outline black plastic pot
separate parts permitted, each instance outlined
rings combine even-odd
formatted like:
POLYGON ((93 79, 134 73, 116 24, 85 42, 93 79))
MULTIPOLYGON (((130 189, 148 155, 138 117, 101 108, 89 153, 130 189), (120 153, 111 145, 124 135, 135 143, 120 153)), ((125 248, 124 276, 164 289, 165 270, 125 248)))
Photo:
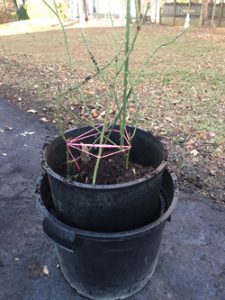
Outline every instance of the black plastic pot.
POLYGON ((123 299, 134 294, 143 288, 145 284, 149 281, 156 267, 159 253, 163 230, 167 220, 169 220, 178 200, 178 190, 177 185, 170 175, 168 171, 165 171, 163 177, 160 200, 161 200, 161 215, 155 222, 150 223, 146 226, 129 231, 113 233, 107 233, 93 232, 81 230, 68 226, 57 219, 54 214, 54 208, 50 193, 49 184, 46 174, 41 181, 39 203, 45 217, 43 223, 43 228, 45 232, 55 243, 62 272, 69 283, 77 292, 86 297, 97 300, 106 299, 123 299))
MULTIPOLYGON (((132 148, 130 156, 132 161, 137 162, 143 165, 152 165, 155 169, 150 175, 131 182, 118 184, 104 185, 98 185, 84 184, 73 181, 69 181, 60 175, 59 167, 65 163, 66 159, 66 144, 61 136, 52 141, 45 149, 42 161, 42 166, 48 175, 54 204, 57 217, 65 223, 74 227, 87 230, 111 232, 114 231, 128 230, 148 224, 149 221, 153 221, 160 215, 160 204, 159 197, 161 184, 162 174, 166 166, 166 152, 161 142, 151 134, 142 130, 138 129, 132 141, 132 148)), ((66 138, 75 137, 91 129, 91 127, 84 127, 70 130, 65 133, 66 138)), ((114 142, 119 143, 120 138, 118 133, 113 132, 111 138, 114 142)), ((132 133, 135 128, 127 127, 128 132, 132 133)), ((93 143, 94 137, 85 141, 93 143)))

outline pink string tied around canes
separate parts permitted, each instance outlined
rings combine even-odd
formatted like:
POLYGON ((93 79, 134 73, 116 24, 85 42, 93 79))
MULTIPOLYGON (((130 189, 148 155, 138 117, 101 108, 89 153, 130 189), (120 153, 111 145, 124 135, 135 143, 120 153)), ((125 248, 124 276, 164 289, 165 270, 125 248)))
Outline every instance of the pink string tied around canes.
MULTIPOLYGON (((106 144, 87 143, 83 142, 82 141, 90 137, 91 137, 99 135, 101 134, 95 130, 97 129, 92 129, 80 135, 75 138, 70 139, 66 144, 68 152, 71 158, 74 162, 75 166, 78 171, 80 171, 80 167, 77 160, 72 152, 72 149, 75 149, 92 156, 96 158, 104 158, 120 153, 129 151, 131 148, 131 146, 128 133, 125 127, 124 141, 126 142, 126 145, 106 144), (98 155, 88 151, 88 148, 93 148, 98 149, 96 148, 111 149, 116 151, 110 152, 105 153, 107 154, 98 155)), ((106 132, 110 131, 120 133, 120 131, 115 129, 107 129, 106 132)), ((99 126, 95 128, 99 128, 101 126, 99 126)))

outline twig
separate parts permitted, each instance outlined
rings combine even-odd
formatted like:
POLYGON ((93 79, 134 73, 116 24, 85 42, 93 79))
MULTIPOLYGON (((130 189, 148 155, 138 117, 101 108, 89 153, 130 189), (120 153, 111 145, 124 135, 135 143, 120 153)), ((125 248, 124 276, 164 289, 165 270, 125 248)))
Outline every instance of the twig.
POLYGON ((68 58, 69 64, 69 68, 72 69, 72 61, 69 48, 67 36, 64 26, 58 12, 56 1, 54 0, 53 1, 55 9, 55 10, 49 5, 47 1, 43 0, 42 0, 47 7, 52 11, 57 18, 62 29, 64 37, 66 51, 68 58))
POLYGON ((60 97, 64 96, 69 93, 80 88, 81 87, 89 81, 97 76, 103 71, 111 65, 115 58, 115 57, 103 67, 97 72, 96 72, 92 75, 85 77, 85 79, 79 84, 75 86, 70 88, 64 92, 60 94, 60 97))

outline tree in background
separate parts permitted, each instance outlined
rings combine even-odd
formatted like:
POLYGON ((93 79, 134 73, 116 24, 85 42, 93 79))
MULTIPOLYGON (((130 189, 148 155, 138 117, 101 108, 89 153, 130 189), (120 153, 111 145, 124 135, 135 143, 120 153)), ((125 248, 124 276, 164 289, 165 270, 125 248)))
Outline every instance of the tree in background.
POLYGON ((221 2, 219 14, 218 20, 217 27, 220 27, 222 22, 223 13, 224 5, 224 0, 221 0, 221 2))
POLYGON ((208 17, 208 0, 202 0, 200 13, 199 26, 201 26, 205 24, 206 21, 207 23, 208 17))
POLYGON ((80 23, 83 23, 84 21, 88 21, 88 16, 87 5, 86 0, 79 0, 78 4, 79 6, 78 5, 79 9, 79 17, 80 23))
POLYGON ((9 3, 5 0, 1 1, 3 2, 0 1, 0 24, 6 23, 9 22, 14 21, 14 19, 11 13, 14 11, 14 7, 11 6, 13 6, 12 3, 9 3))
POLYGON ((17 19, 20 20, 25 20, 29 19, 29 18, 25 5, 25 0, 22 0, 22 4, 18 5, 17 0, 13 0, 14 6, 16 10, 17 19))

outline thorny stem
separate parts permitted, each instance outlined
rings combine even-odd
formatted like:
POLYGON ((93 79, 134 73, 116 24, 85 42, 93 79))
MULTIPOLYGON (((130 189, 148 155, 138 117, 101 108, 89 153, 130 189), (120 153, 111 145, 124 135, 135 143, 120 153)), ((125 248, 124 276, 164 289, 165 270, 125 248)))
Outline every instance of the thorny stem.
MULTIPOLYGON (((106 128, 107 130, 107 125, 109 116, 110 108, 110 98, 108 97, 106 105, 106 112, 103 126, 101 130, 100 139, 99 144, 103 144, 105 134, 106 128)), ((100 157, 102 154, 103 149, 104 148, 100 147, 98 153, 98 157, 97 157, 95 165, 94 170, 92 181, 92 184, 95 185, 96 183, 98 171, 99 166, 100 162, 100 157)))
MULTIPOLYGON (((105 79, 99 71, 100 69, 98 64, 91 50, 85 35, 82 32, 82 37, 90 58, 95 68, 97 73, 99 74, 99 78, 107 85, 108 85, 110 91, 106 104, 106 112, 104 120, 104 124, 101 130, 100 139, 99 143, 102 144, 106 136, 105 134, 109 120, 110 106, 110 99, 111 93, 113 97, 114 95, 115 100, 117 99, 114 85, 113 88, 105 79)), ((93 176, 92 181, 93 186, 95 184, 96 184, 97 177, 100 161, 103 150, 103 149, 101 146, 98 150, 98 156, 95 164, 93 176)), ((113 129, 112 127, 111 130, 113 129)))
POLYGON ((140 83, 141 79, 142 76, 144 71, 144 67, 148 64, 152 57, 162 48, 169 45, 174 43, 177 39, 185 33, 188 29, 186 29, 184 30, 169 41, 165 43, 160 44, 146 59, 142 65, 134 83, 131 87, 128 93, 129 97, 131 95, 136 86, 140 83))
MULTIPOLYGON (((138 24, 136 26, 136 32, 134 37, 129 48, 127 54, 126 52, 125 57, 120 67, 115 76, 112 84, 115 89, 116 83, 116 81, 119 75, 123 69, 127 59, 129 59, 129 57, 133 49, 138 36, 145 17, 146 16, 149 9, 149 5, 147 5, 145 12, 142 18, 138 24)), ((120 118, 123 111, 124 104, 123 103, 120 109, 118 106, 119 111, 116 115, 113 121, 113 127, 116 123, 120 118)), ((131 86, 125 100, 127 103, 127 101, 132 93, 133 91, 133 86, 131 86)), ((125 33, 125 37, 126 39, 126 35, 125 33)), ((124 102, 124 97, 123 100, 124 102)))
MULTIPOLYGON (((57 18, 60 25, 62 29, 64 38, 64 42, 67 56, 68 58, 68 62, 69 68, 72 72, 72 61, 69 48, 67 36, 64 26, 58 12, 57 5, 55 0, 53 0, 54 6, 54 8, 51 7, 51 5, 49 5, 47 1, 43 0, 42 0, 45 5, 50 9, 57 18)), ((60 111, 59 109, 61 96, 59 93, 56 98, 56 118, 58 126, 60 133, 65 141, 66 141, 64 134, 62 123, 62 121, 60 117, 60 111)))
MULTIPOLYGON (((147 6, 145 13, 139 23, 136 27, 136 32, 134 37, 131 43, 131 45, 129 48, 130 27, 130 0, 128 0, 126 9, 127 9, 126 25, 125 40, 125 47, 128 46, 128 49, 125 48, 125 57, 119 69, 117 67, 117 72, 114 78, 112 85, 114 90, 116 90, 116 82, 119 75, 122 71, 126 64, 127 64, 128 69, 124 71, 124 82, 127 81, 125 85, 128 85, 129 71, 129 57, 133 49, 138 36, 140 31, 141 26, 143 23, 145 15, 147 15, 148 9, 149 11, 149 6, 147 6), (126 78, 128 79, 125 79, 125 73, 126 74, 126 78), (127 35, 128 33, 128 37, 127 39, 127 35)), ((129 97, 133 89, 129 90, 128 94, 125 94, 125 89, 128 89, 126 88, 128 87, 124 88, 123 95, 123 100, 122 105, 120 108, 117 100, 116 102, 118 110, 119 110, 114 119, 112 123, 112 128, 114 127, 117 122, 121 117, 121 113, 123 117, 125 111, 125 115, 126 115, 126 104, 129 97)), ((120 126, 121 132, 120 134, 121 138, 121 144, 123 144, 124 131, 126 122, 126 116, 125 116, 125 120, 124 125, 120 126), (123 130, 122 131, 122 126, 123 126, 123 130)), ((119 52, 117 52, 117 50, 114 45, 116 56, 119 56, 119 52)), ((115 97, 114 95, 115 100, 117 99, 116 92, 115 93, 115 97)))
POLYGON ((128 82, 129 70, 129 54, 128 56, 129 51, 129 47, 130 27, 130 8, 131 10, 130 4, 131 4, 130 0, 127 0, 127 8, 126 21, 125 40, 125 54, 124 71, 123 90, 123 97, 122 112, 122 116, 120 126, 120 144, 123 145, 124 143, 124 132, 126 124, 127 103, 126 99, 127 97, 128 82))
POLYGON ((100 74, 101 76, 100 69, 99 65, 94 56, 94 55, 91 50, 85 34, 84 33, 83 31, 81 34, 84 44, 89 55, 90 59, 94 66, 96 70, 96 72, 99 76, 100 74))
POLYGON ((57 122, 60 134, 63 138, 65 140, 66 140, 64 136, 64 132, 63 128, 62 121, 60 114, 60 97, 61 96, 57 95, 56 100, 56 122, 57 122))
POLYGON ((63 32, 65 45, 66 51, 68 58, 69 66, 71 70, 72 65, 72 61, 69 48, 67 36, 64 26, 58 12, 56 1, 57 0, 53 0, 54 6, 55 9, 52 8, 47 2, 48 1, 42 0, 47 7, 52 11, 57 18, 61 27, 63 32))
MULTIPOLYGON (((118 61, 120 53, 120 49, 118 49, 115 31, 113 32, 115 55, 111 61, 101 68, 100 68, 91 51, 85 38, 83 38, 91 60, 95 67, 96 71, 93 75, 87 77, 80 83, 60 93, 57 98, 57 116, 59 127, 62 131, 62 121, 59 112, 59 106, 63 106, 60 100, 62 97, 75 90, 77 90, 82 100, 83 96, 81 93, 80 88, 90 80, 98 76, 107 84, 110 90, 110 94, 112 94, 115 100, 118 110, 111 124, 112 129, 120 118, 120 132, 121 144, 124 144, 124 132, 126 124, 127 102, 135 88, 140 81, 144 71, 144 67, 148 64, 152 57, 162 48, 176 41, 186 30, 183 31, 170 41, 159 46, 149 55, 142 65, 134 81, 131 81, 129 69, 129 59, 132 52, 138 36, 145 17, 149 9, 149 5, 147 6, 146 11, 143 16, 137 15, 136 28, 136 32, 130 44, 130 39, 130 0, 127 0, 127 4, 126 11, 127 9, 125 38, 125 57, 121 64, 119 65, 118 61), (123 80, 123 89, 122 104, 120 107, 117 95, 116 88, 117 78, 124 69, 123 80), (102 74, 104 70, 108 68, 115 61, 116 69, 116 73, 111 84, 106 81, 102 74)), ((110 98, 108 95, 106 106, 106 112, 103 126, 101 130, 100 130, 93 125, 92 127, 96 129, 99 133, 100 137, 98 138, 101 145, 105 139, 113 142, 109 139, 111 131, 106 136, 105 134, 108 124, 110 109, 110 98)), ((53 0, 55 10, 44 0, 42 0, 56 16, 60 24, 63 31, 66 50, 71 71, 72 71, 72 60, 70 54, 66 32, 57 9, 56 0, 53 0)), ((100 161, 100 158, 97 158, 93 176, 92 184, 96 184, 96 180, 100 161)), ((126 155, 126 167, 128 166, 129 156, 129 151, 126 155)), ((99 157, 101 156, 103 149, 101 146, 99 149, 99 157)), ((129 138, 131 141, 135 134, 136 130, 135 130, 129 138)), ((112 17, 111 16, 112 28, 114 29, 112 17)), ((68 164, 70 163, 70 159, 68 156, 67 159, 68 164)), ((66 137, 62 134, 62 135, 66 142, 66 137)))
MULTIPOLYGON (((66 144, 67 140, 66 138, 65 138, 62 124, 60 116, 60 109, 59 111, 60 103, 60 99, 68 93, 73 91, 74 90, 78 90, 79 94, 82 100, 82 94, 80 91, 80 87, 91 79, 98 75, 101 75, 101 72, 109 66, 114 60, 114 58, 107 64, 101 69, 99 67, 93 56, 90 51, 86 42, 87 49, 88 48, 90 57, 96 68, 96 73, 92 76, 86 77, 81 83, 74 87, 67 90, 62 93, 59 94, 56 99, 57 107, 56 113, 57 123, 61 134, 66 144)), ((72 61, 69 49, 67 35, 63 24, 59 15, 57 7, 56 2, 57 1, 53 0, 55 10, 44 0, 43 1, 48 8, 55 14, 59 22, 63 32, 66 51, 67 53, 69 65, 70 70, 72 71, 72 61)), ((70 179, 70 164, 68 163, 70 158, 68 150, 66 154, 67 158, 66 160, 67 162, 67 179, 70 179)), ((99 169, 95 167, 93 182, 96 182, 97 171, 99 169)), ((104 138, 105 132, 106 131, 102 131, 100 137, 100 141, 104 138)), ((96 165, 100 164, 97 160, 96 165)), ((105 123, 105 128, 106 126, 106 121, 105 123)))
MULTIPOLYGON (((103 144, 108 123, 110 108, 110 94, 109 94, 107 99, 106 106, 106 110, 103 127, 102 128, 101 130, 99 144, 103 144)), ((96 74, 97 72, 99 76, 107 85, 107 83, 103 76, 101 75, 99 66, 90 48, 85 35, 83 34, 82 33, 83 40, 89 55, 92 62, 93 63, 96 70, 96 74)), ((96 183, 99 166, 103 149, 101 146, 98 151, 98 156, 96 160, 92 181, 92 184, 95 185, 96 183)))
POLYGON ((136 25, 136 31, 128 51, 124 59, 124 60, 120 66, 120 67, 116 75, 114 80, 116 81, 117 78, 123 69, 127 59, 130 55, 133 50, 134 47, 137 39, 140 32, 141 27, 143 23, 145 16, 146 16, 149 9, 149 6, 147 6, 145 13, 142 18, 139 24, 136 25))
MULTIPOLYGON (((143 73, 144 69, 144 67, 148 64, 150 60, 161 48, 173 43, 182 35, 188 30, 186 29, 183 31, 171 40, 165 43, 163 43, 156 48, 147 58, 143 64, 140 70, 140 71, 136 77, 136 79, 134 83, 131 86, 128 92, 126 97, 126 101, 128 100, 135 89, 138 83, 139 84, 141 80, 140 79, 143 73)), ((122 112, 122 110, 123 106, 121 106, 120 110, 119 110, 114 119, 112 123, 112 126, 114 126, 117 122, 119 119, 122 112)))
MULTIPOLYGON (((101 130, 98 129, 95 124, 91 124, 86 122, 67 108, 61 103, 59 105, 66 111, 71 115, 71 117, 78 119, 79 119, 79 122, 84 123, 82 124, 90 126, 94 129, 100 134, 101 134, 101 130)), ((108 136, 109 135, 105 135, 104 138, 107 141, 113 145, 116 145, 116 143, 111 140, 108 136)), ((99 140, 99 136, 93 143, 94 144, 99 140)))
MULTIPOLYGON (((58 12, 57 3, 56 5, 56 0, 53 0, 54 5, 54 9, 44 0, 42 0, 47 7, 54 13, 57 18, 60 25, 62 29, 64 38, 64 42, 67 55, 69 68, 72 74, 72 61, 69 48, 67 36, 64 26, 58 12)), ((57 105, 56 110, 56 117, 59 130, 61 135, 65 142, 66 144, 67 140, 65 136, 64 137, 64 132, 61 118, 60 117, 60 99, 63 97, 60 95, 58 95, 56 101, 57 105)), ((68 180, 71 179, 70 176, 71 165, 69 163, 69 158, 70 160, 69 153, 67 150, 66 155, 67 171, 67 175, 66 175, 68 180)))
POLYGON ((104 66, 97 72, 90 76, 88 76, 79 84, 75 86, 68 89, 62 93, 61 92, 60 97, 64 96, 69 93, 80 88, 81 87, 89 81, 97 76, 103 71, 111 65, 115 59, 114 57, 113 59, 104 66))
MULTIPOLYGON (((92 62, 96 70, 96 73, 95 73, 100 79, 101 80, 108 86, 110 92, 115 100, 116 103, 118 104, 118 100, 115 89, 115 86, 113 86, 108 82, 107 81, 104 77, 102 73, 104 66, 101 70, 98 63, 96 60, 94 55, 91 50, 87 39, 85 34, 83 33, 82 32, 82 36, 84 44, 89 55, 90 59, 92 62)), ((110 65, 112 62, 114 61, 110 61, 110 65)), ((116 54, 115 56, 115 61, 116 59, 116 54)), ((107 68, 109 66, 108 64, 107 68)), ((118 106, 120 105, 116 105, 118 106)))
POLYGON ((139 2, 138 4, 139 0, 135 0, 135 4, 136 18, 136 22, 139 23, 141 16, 141 11, 139 11, 139 2))
POLYGON ((110 15, 111 27, 112 27, 113 41, 114 44, 115 58, 116 56, 115 60, 116 72, 118 72, 118 64, 120 49, 119 51, 118 46, 116 34, 115 30, 114 23, 111 12, 109 15, 110 15))

